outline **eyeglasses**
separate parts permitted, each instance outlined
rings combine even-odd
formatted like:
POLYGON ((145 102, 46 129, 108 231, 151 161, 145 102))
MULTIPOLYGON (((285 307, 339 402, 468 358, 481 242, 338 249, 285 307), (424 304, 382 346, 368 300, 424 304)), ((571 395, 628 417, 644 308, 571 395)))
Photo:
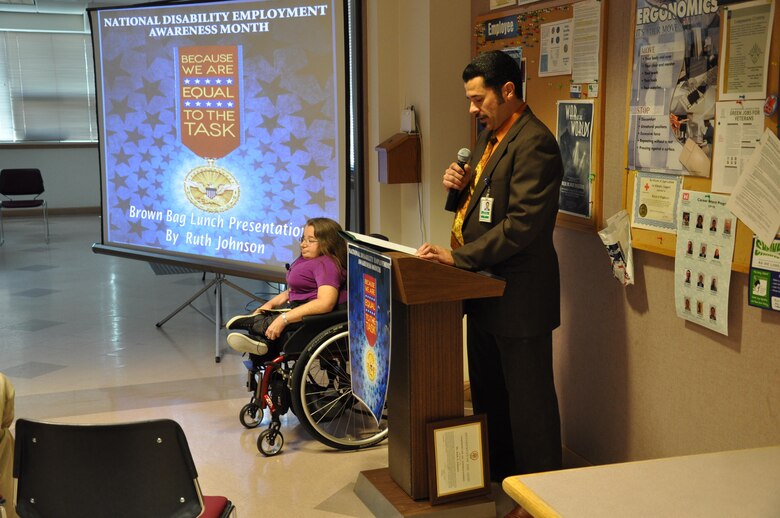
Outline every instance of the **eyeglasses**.
POLYGON ((300 244, 313 244, 318 243, 318 239, 314 238, 312 238, 302 237, 300 242, 302 243, 300 244))

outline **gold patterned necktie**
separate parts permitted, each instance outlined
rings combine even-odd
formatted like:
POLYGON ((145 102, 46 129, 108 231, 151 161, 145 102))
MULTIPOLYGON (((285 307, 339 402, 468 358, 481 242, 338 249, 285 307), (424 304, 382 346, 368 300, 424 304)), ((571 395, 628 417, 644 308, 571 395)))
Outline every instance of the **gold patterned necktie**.
POLYGON ((469 192, 464 198, 456 213, 451 232, 451 247, 453 250, 458 248, 464 244, 462 230, 465 214, 485 166, 490 158, 497 142, 496 136, 492 136, 489 140, 486 148, 475 170, 473 180, 469 185, 469 192))

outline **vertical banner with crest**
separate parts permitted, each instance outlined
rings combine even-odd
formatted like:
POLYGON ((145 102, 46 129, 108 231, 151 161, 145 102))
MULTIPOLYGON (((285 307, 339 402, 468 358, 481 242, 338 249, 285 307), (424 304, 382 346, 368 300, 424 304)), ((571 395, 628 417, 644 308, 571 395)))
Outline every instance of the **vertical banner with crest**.
POLYGON ((353 394, 370 409, 378 423, 381 419, 387 393, 390 367, 391 309, 391 259, 379 253, 352 243, 348 243, 348 287, 350 362, 353 394))

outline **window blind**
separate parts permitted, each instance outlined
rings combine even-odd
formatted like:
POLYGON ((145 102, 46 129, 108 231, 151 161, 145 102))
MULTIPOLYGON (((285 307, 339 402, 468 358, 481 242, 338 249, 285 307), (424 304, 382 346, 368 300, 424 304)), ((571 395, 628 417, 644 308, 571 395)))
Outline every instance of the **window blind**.
POLYGON ((84 142, 97 141, 97 131, 95 107, 94 75, 89 34, 67 33, 21 32, 0 32, 0 142, 84 142))

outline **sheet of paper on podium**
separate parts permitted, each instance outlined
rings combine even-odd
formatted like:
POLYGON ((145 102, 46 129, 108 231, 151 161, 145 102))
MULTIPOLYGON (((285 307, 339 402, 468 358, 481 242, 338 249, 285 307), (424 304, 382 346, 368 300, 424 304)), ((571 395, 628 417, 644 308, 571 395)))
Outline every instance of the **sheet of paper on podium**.
POLYGON ((359 243, 383 250, 387 250, 400 252, 412 255, 416 255, 416 249, 411 247, 389 241, 379 238, 350 231, 341 231, 340 234, 348 241, 359 243))

